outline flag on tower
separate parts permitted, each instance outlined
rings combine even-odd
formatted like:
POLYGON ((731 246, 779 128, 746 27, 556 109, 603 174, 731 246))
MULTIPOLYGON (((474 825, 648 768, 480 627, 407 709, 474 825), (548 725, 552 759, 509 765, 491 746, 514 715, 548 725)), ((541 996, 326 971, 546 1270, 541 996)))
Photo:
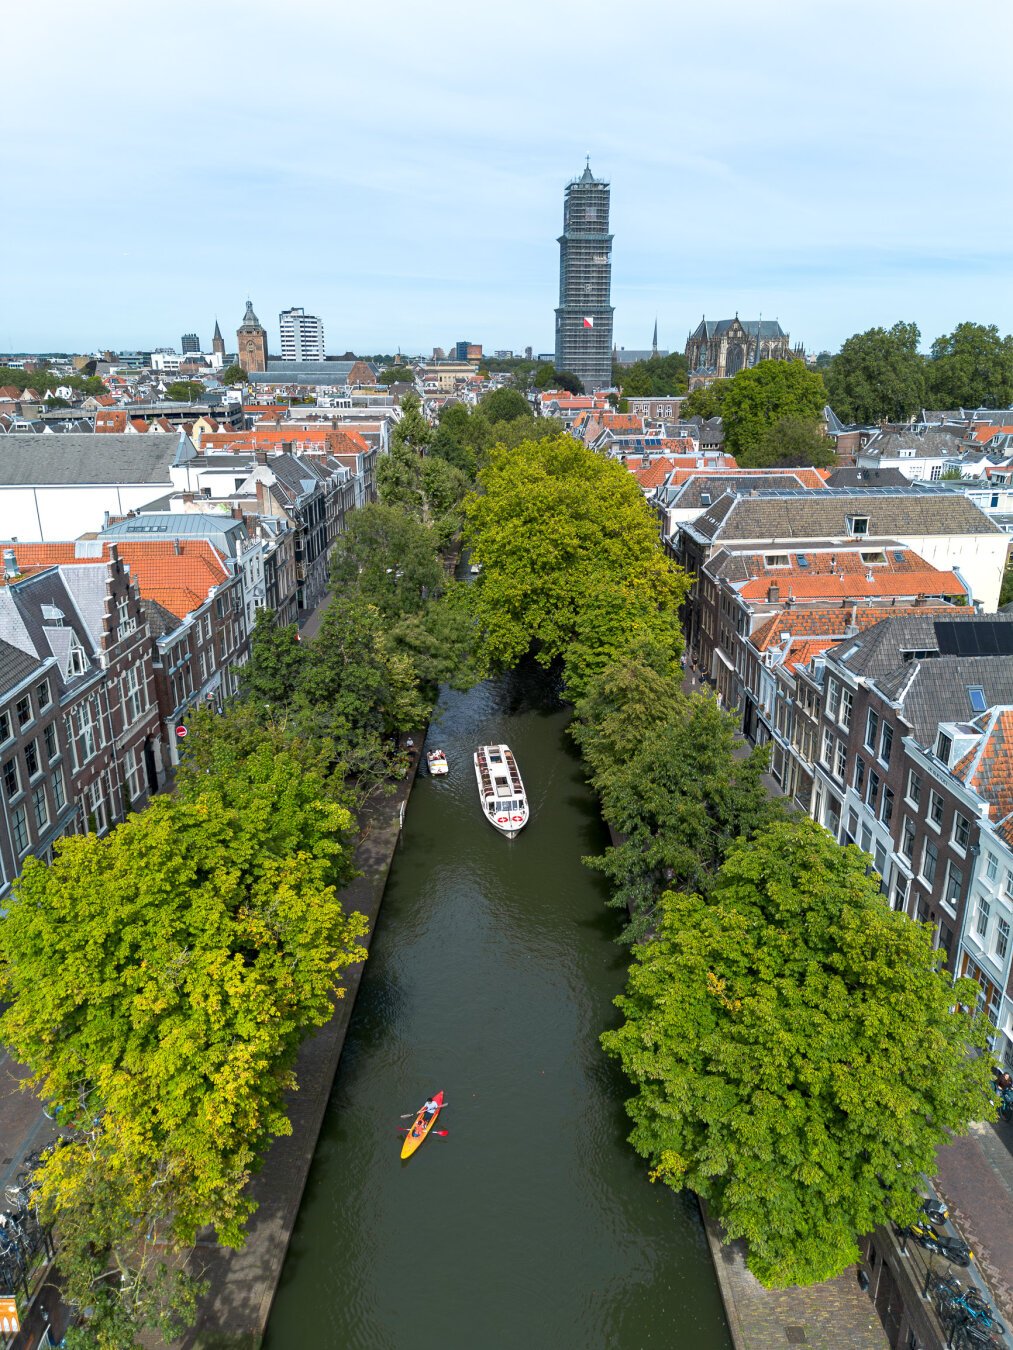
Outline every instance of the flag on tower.
POLYGON ((593 328, 594 324, 593 317, 585 316, 583 319, 583 326, 586 328, 593 328))

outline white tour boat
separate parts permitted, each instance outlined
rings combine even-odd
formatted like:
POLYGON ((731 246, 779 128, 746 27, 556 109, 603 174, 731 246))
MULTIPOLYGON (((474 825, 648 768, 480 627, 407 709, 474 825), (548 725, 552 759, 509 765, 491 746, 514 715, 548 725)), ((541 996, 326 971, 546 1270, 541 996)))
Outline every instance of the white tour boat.
POLYGON ((508 745, 480 745, 474 756, 476 776, 481 803, 487 820, 509 838, 514 838, 529 819, 529 808, 522 780, 513 755, 508 745))
POLYGON ((430 774, 434 777, 447 775, 449 771, 449 766, 446 754, 442 749, 435 749, 428 752, 426 756, 428 766, 430 774))

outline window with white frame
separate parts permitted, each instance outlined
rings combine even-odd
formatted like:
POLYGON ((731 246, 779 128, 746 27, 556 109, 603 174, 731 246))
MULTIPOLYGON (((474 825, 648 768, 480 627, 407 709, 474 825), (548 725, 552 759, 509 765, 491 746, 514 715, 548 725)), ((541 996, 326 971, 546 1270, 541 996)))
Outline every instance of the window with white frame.
POLYGON ((881 734, 880 755, 880 759, 885 765, 889 765, 892 753, 893 737, 893 729, 890 724, 884 723, 881 734))
POLYGON ((824 728, 822 741, 821 762, 828 767, 832 766, 835 743, 835 739, 832 733, 828 728, 824 728))
POLYGON ((141 794, 143 783, 141 754, 138 749, 132 748, 125 754, 125 780, 130 800, 133 801, 141 794))
POLYGON ((16 850, 20 855, 29 847, 29 837, 27 823, 27 814, 24 805, 19 805, 11 814, 12 834, 16 850))
POLYGON ((1000 914, 997 918, 994 939, 994 949, 996 957, 1000 960, 1004 960, 1008 950, 1010 930, 1010 922, 1000 914))
POLYGON ((976 930, 979 936, 984 937, 987 932, 990 914, 990 902, 984 897, 979 895, 977 903, 975 922, 976 930))
POLYGON ((44 728, 44 741, 47 759, 50 763, 59 755, 59 747, 57 731, 55 723, 51 722, 44 728))
POLYGON ((899 849, 900 853, 909 863, 912 859, 914 850, 916 833, 914 823, 909 817, 905 817, 903 824, 899 849))
POLYGON ((937 829, 941 828, 944 814, 944 802, 941 794, 933 789, 929 792, 928 814, 928 818, 932 825, 937 829))
POLYGON ((850 729, 853 711, 853 695, 849 689, 845 688, 842 689, 839 719, 842 726, 850 729))
POLYGON ((970 821, 959 812, 954 812, 952 831, 952 840, 955 846, 966 852, 970 835, 970 821))
POLYGON ((938 863, 938 849, 933 841, 926 840, 923 847, 920 875, 927 885, 931 886, 934 882, 938 863))
POLYGON ((136 722, 148 705, 142 695, 142 690, 140 674, 136 667, 131 667, 125 672, 122 682, 124 715, 126 724, 129 726, 136 722))
POLYGON ((879 724, 879 717, 877 712, 873 709, 869 709, 867 715, 867 722, 865 740, 866 746, 875 753, 879 724))
POLYGON ((837 778, 843 781, 845 776, 847 755, 846 747, 843 742, 837 742, 835 748, 835 758, 834 773, 837 778))
POLYGON ((945 901, 955 908, 959 900, 963 884, 963 871, 951 861, 947 867, 946 883, 944 894, 945 901))
POLYGON ((827 701, 827 710, 828 716, 832 719, 836 719, 839 711, 841 691, 841 687, 838 681, 833 678, 828 678, 827 701))
POLYGON ((41 831, 49 824, 49 811, 44 782, 40 783, 32 790, 32 804, 36 827, 41 831))
POLYGON ((997 875, 998 863, 997 856, 986 850, 985 855, 985 873, 988 880, 994 881, 997 875))
POLYGON ((101 779, 97 778, 90 786, 87 797, 90 816, 89 826, 98 834, 104 833, 107 827, 107 809, 101 779))
POLYGON ((1006 869, 1005 875, 1004 890, 1005 894, 1008 899, 1013 900, 1013 869, 1006 869))
POLYGON ((62 810, 66 802, 63 768, 57 768, 52 775, 52 784, 54 801, 57 811, 62 810))

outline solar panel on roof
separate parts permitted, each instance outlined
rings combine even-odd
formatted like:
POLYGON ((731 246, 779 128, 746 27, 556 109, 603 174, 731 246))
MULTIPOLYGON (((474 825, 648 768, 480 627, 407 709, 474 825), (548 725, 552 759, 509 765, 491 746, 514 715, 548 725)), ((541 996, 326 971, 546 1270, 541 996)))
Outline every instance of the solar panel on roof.
POLYGON ((1013 623, 997 621, 936 621, 934 628, 940 654, 964 656, 1003 655, 1013 655, 1013 623))

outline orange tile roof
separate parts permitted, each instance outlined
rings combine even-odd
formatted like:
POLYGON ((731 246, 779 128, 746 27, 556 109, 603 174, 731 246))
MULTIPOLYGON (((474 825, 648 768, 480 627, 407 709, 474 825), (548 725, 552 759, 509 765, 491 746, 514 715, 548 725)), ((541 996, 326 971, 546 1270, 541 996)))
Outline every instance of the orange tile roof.
POLYGON ((976 719, 972 725, 982 730, 982 738, 953 768, 953 773, 990 805, 990 818, 996 823, 997 833, 1008 843, 1013 843, 1013 742, 1013 707, 996 707, 976 719))
POLYGON ((885 569, 860 574, 850 571, 842 575, 807 575, 787 569, 779 569, 752 580, 736 589, 743 600, 763 600, 771 585, 778 585, 782 597, 799 600, 820 599, 837 600, 910 596, 966 596, 966 590, 955 573, 938 571, 926 564, 923 571, 903 570, 895 573, 885 569))
POLYGON ((827 638, 829 645, 842 640, 849 629, 863 630, 887 619, 912 615, 952 614, 953 606, 942 604, 929 605, 884 607, 867 605, 845 606, 838 605, 824 608, 782 610, 764 622, 750 634, 749 641, 756 650, 761 652, 780 644, 783 633, 793 638, 827 638))
POLYGON ((987 424, 976 426, 972 433, 972 439, 981 444, 985 443, 997 434, 1008 433, 1013 433, 1013 425, 1004 425, 987 424))
MULTIPOLYGON (((204 603, 211 588, 222 584, 229 579, 229 572, 220 553, 206 539, 184 539, 177 542, 169 540, 125 540, 115 542, 119 557, 128 567, 142 597, 155 600, 180 619, 204 603)), ((47 543, 12 543, 21 574, 29 575, 53 566, 90 565, 109 559, 110 544, 105 543, 101 557, 78 557, 74 541, 47 543)))
POLYGON ((123 410, 112 410, 110 411, 97 411, 95 417, 94 432, 101 434, 109 433, 118 434, 125 432, 127 428, 127 412, 123 410))

